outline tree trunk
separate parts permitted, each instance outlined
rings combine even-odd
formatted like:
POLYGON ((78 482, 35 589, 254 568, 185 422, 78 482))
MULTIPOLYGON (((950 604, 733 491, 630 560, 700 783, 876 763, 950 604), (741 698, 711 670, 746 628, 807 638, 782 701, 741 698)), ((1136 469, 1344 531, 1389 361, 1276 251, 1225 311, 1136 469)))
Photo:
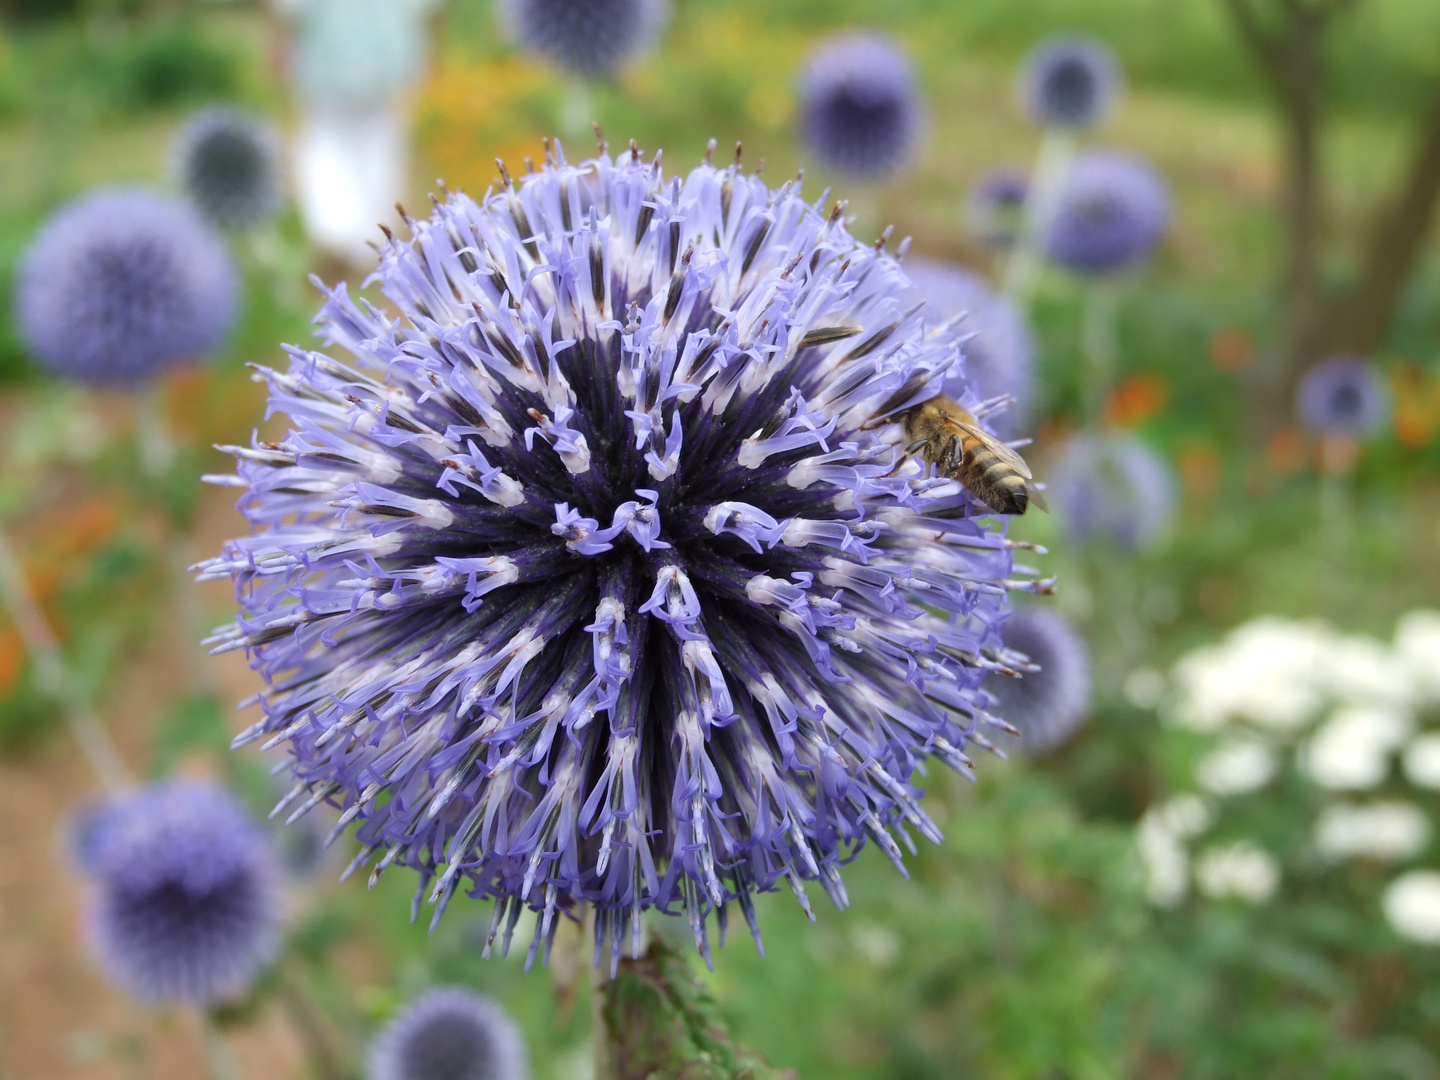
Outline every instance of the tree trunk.
POLYGON ((1265 406, 1288 416, 1291 395, 1302 372, 1323 347, 1324 305, 1319 260, 1321 220, 1320 147, 1322 75, 1319 58, 1324 24, 1319 17, 1308 12, 1294 16, 1283 43, 1277 79, 1286 127, 1285 189, 1284 194, 1285 251, 1282 278, 1282 321, 1275 360, 1269 375, 1265 406))
POLYGON ((1380 347, 1428 237, 1440 196, 1440 93, 1437 94, 1423 128, 1417 137, 1415 156, 1400 194, 1378 221, 1369 243, 1355 290, 1334 321, 1330 342, 1336 350, 1368 355, 1380 347))

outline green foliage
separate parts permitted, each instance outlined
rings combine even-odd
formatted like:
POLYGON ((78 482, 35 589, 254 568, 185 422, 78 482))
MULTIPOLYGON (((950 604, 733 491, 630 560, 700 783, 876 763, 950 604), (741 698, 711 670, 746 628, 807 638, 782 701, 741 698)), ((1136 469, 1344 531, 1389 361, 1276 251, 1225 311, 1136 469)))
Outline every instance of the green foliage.
POLYGON ((61 723, 61 714, 58 706, 36 683, 33 666, 26 665, 20 677, 0 700, 0 753, 14 753, 32 749, 46 740, 58 729, 61 723))
POLYGON ((190 104, 232 94, 238 83, 238 58, 232 53, 216 46, 196 32, 187 20, 168 20, 145 28, 125 40, 122 45, 102 58, 106 66, 100 73, 115 101, 137 109, 190 104))

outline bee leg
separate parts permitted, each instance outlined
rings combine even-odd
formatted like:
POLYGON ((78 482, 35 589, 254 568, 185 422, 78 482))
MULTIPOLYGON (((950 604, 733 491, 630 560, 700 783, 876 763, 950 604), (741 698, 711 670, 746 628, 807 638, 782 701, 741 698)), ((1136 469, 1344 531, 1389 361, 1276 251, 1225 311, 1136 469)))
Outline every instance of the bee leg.
POLYGON ((958 436, 952 436, 947 442, 937 462, 938 471, 944 475, 952 475, 955 469, 959 467, 963 458, 963 450, 958 436))
POLYGON ((912 443, 905 449, 896 462, 893 468, 881 478, 887 478, 895 475, 911 458, 916 453, 926 445, 926 440, 919 440, 912 443))

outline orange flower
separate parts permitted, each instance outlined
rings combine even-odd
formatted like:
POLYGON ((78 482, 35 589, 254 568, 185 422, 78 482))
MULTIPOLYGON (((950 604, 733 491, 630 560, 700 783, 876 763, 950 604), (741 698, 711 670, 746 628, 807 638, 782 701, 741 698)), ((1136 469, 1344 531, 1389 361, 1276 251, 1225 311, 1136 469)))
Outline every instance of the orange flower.
POLYGON ((1143 372, 1121 381, 1113 390, 1104 407, 1104 420, 1111 425, 1128 428, 1135 427, 1162 412, 1168 404, 1170 394, 1168 385, 1161 375, 1149 372, 1143 372))
POLYGON ((1223 473, 1223 461, 1218 451, 1211 445, 1203 443, 1189 447, 1181 453, 1178 464, 1181 477, 1186 489, 1202 499, 1213 496, 1218 489, 1223 473))
POLYGON ((1394 430, 1401 444, 1412 450, 1422 449, 1430 443, 1440 425, 1440 379, 1434 379, 1417 364, 1407 362, 1395 366, 1392 375, 1395 403, 1394 430))
POLYGON ((1254 340, 1244 329, 1230 327, 1219 329, 1212 334, 1209 343, 1210 356, 1217 368, 1228 373, 1235 373, 1245 368, 1253 357, 1254 349, 1254 340))
POLYGON ((1287 427, 1276 433, 1270 440, 1266 448, 1266 463, 1271 474, 1281 478, 1292 475, 1302 470, 1307 462, 1307 441, 1305 436, 1297 427, 1287 427))
POLYGON ((25 664, 25 651, 19 635, 12 627, 6 626, 0 632, 0 695, 8 694, 18 681, 25 664))

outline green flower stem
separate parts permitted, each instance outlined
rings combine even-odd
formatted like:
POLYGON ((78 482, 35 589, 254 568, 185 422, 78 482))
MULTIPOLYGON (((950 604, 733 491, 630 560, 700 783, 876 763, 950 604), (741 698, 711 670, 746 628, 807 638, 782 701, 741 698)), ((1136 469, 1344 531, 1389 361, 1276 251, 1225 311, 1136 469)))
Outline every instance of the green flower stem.
POLYGON ((218 1023, 210 1011, 201 1009, 201 1023, 207 1061, 209 1065, 211 1080, 242 1080, 242 1074, 232 1052, 218 1023))
POLYGON ((1092 428, 1096 427, 1115 376, 1118 363, 1118 320, 1120 296, 1118 283, 1103 279, 1091 281, 1086 289, 1082 326, 1081 347, 1084 364, 1082 393, 1086 425, 1092 428))
POLYGON ((680 950, 656 934, 640 959, 622 959, 613 981, 596 974, 595 998, 595 1080, 794 1080, 794 1070, 776 1070, 758 1054, 735 1043, 720 1016, 716 1002, 680 950))
POLYGON ((1005 268, 1002 289, 1023 311, 1027 310, 1040 270, 1040 243, 1043 226, 1053 211, 1077 148, 1077 139, 1072 131, 1050 128, 1044 136, 1030 180, 1021 232, 1011 252, 1005 268))
POLYGON ((0 586, 9 615, 35 667, 41 689, 60 703, 67 724, 93 772, 107 790, 117 792, 133 786, 133 778, 74 675, 67 667, 55 633, 29 589, 21 567, 4 531, 0 528, 0 586))

